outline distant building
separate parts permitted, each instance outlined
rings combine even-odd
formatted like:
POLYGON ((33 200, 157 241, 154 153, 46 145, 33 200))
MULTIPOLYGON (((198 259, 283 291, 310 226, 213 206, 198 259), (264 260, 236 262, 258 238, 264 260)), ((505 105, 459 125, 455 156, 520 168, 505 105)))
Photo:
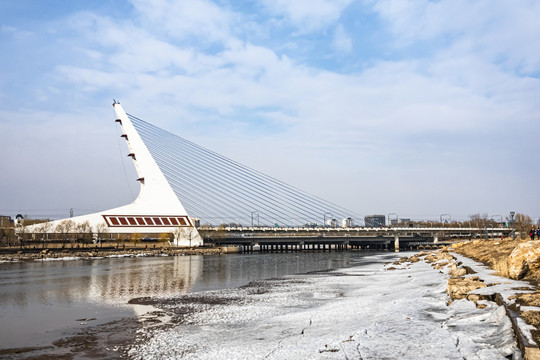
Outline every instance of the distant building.
POLYGON ((406 224, 411 222, 411 219, 409 218, 397 218, 395 219, 391 219, 390 221, 390 225, 393 225, 406 224))
POLYGON ((0 216, 0 245, 9 245, 10 241, 11 240, 9 239, 14 237, 14 223, 12 220, 9 216, 0 216))
POLYGON ((337 228, 339 223, 337 219, 333 218, 331 219, 327 219, 325 223, 325 226, 335 228, 337 228))
POLYGON ((382 227, 386 226, 386 219, 385 215, 370 215, 364 217, 364 222, 366 227, 382 227))
POLYGON ((354 222, 353 218, 350 217, 342 219, 341 224, 342 222, 342 228, 347 228, 352 227, 354 226, 354 222))
POLYGON ((12 224, 11 222, 11 218, 8 216, 0 216, 0 228, 4 229, 5 227, 6 229, 14 226, 12 224))

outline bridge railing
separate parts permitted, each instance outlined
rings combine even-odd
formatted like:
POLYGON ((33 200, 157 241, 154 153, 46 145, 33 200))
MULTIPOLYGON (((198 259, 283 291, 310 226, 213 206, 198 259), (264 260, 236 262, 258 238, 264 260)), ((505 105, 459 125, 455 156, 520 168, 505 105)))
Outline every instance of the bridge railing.
POLYGON ((402 232, 445 232, 443 233, 454 232, 488 233, 497 232, 507 233, 513 230, 511 228, 501 227, 486 228, 464 227, 349 227, 345 228, 337 227, 266 227, 262 226, 256 227, 208 227, 199 227, 199 230, 206 231, 248 232, 268 232, 272 231, 277 232, 301 232, 327 232, 331 231, 346 232, 387 232, 391 233, 402 232))

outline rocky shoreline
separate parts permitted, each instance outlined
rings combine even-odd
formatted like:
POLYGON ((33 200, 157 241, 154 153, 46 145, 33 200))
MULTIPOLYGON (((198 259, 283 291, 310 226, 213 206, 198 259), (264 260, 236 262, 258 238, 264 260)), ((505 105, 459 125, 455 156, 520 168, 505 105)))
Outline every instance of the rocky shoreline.
MULTIPOLYGON (((540 294, 535 284, 526 287, 505 289, 510 291, 510 296, 507 291, 503 294, 501 290, 501 282, 493 281, 493 277, 489 277, 482 274, 477 274, 471 267, 464 264, 460 259, 459 255, 450 253, 465 244, 459 243, 449 248, 445 248, 432 252, 421 252, 410 257, 404 257, 393 263, 393 265, 403 265, 420 261, 431 263, 432 267, 448 273, 447 292, 450 298, 449 304, 456 300, 464 299, 474 302, 477 308, 486 308, 486 301, 492 301, 505 308, 507 314, 511 321, 517 341, 526 360, 540 359, 540 294)), ((524 263, 520 267, 528 268, 531 266, 524 263)), ((397 268, 390 267, 386 270, 392 270, 397 268)))
POLYGON ((156 248, 104 249, 100 248, 82 249, 46 249, 36 252, 26 252, 22 250, 12 253, 6 253, 0 254, 0 262, 14 262, 48 260, 90 259, 95 259, 111 257, 126 257, 157 256, 176 256, 199 255, 221 254, 223 253, 234 252, 234 248, 214 247, 208 248, 202 247, 194 248, 156 248))

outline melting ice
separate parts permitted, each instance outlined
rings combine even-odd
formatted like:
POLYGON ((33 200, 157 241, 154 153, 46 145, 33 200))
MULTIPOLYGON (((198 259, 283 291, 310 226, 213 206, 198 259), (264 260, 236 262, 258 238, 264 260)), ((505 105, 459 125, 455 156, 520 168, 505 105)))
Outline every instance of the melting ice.
POLYGON ((477 309, 472 301, 460 300, 447 305, 449 298, 445 292, 448 275, 423 262, 398 266, 396 270, 391 270, 383 263, 397 259, 399 255, 380 254, 365 257, 359 266, 322 273, 298 275, 255 282, 240 288, 186 294, 176 298, 161 298, 157 306, 173 318, 167 327, 144 328, 139 335, 140 341, 130 349, 130 356, 136 359, 158 359, 171 358, 194 359, 464 359, 522 359, 504 309, 488 301, 485 309, 477 309))

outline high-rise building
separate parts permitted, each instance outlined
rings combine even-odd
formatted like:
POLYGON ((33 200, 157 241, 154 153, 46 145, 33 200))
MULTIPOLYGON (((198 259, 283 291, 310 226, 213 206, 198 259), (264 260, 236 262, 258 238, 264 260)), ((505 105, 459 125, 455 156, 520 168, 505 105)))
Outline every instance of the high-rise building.
POLYGON ((386 220, 385 215, 369 215, 364 217, 364 222, 366 227, 381 227, 386 226, 386 220))

